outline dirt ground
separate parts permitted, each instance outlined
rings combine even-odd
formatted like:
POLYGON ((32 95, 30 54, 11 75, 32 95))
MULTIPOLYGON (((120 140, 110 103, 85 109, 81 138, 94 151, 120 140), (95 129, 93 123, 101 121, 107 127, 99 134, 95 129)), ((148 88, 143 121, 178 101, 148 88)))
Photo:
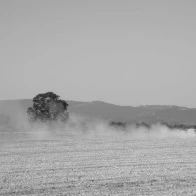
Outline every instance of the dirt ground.
POLYGON ((182 139, 145 139, 117 138, 82 138, 74 137, 60 138, 56 139, 38 140, 21 139, 0 141, 0 195, 157 195, 187 195, 196 195, 196 138, 182 139))

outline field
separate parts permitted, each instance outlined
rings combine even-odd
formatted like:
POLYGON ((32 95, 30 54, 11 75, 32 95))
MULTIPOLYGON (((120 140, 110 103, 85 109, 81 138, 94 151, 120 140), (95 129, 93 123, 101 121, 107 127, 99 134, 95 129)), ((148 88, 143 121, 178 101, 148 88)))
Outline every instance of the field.
POLYGON ((36 140, 25 138, 27 139, 9 139, 0 141, 0 195, 162 195, 196 195, 196 138, 188 138, 142 139, 135 139, 124 137, 89 137, 69 136, 65 137, 51 138, 36 140))

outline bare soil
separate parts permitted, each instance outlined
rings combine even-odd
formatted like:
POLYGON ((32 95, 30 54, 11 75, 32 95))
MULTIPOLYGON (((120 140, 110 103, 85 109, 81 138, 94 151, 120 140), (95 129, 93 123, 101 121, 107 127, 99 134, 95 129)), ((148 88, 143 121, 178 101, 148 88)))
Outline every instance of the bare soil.
POLYGON ((187 195, 196 195, 196 139, 192 138, 184 139, 147 139, 115 138, 84 138, 74 136, 55 139, 39 140, 21 139, 0 141, 0 195, 157 195, 187 195))

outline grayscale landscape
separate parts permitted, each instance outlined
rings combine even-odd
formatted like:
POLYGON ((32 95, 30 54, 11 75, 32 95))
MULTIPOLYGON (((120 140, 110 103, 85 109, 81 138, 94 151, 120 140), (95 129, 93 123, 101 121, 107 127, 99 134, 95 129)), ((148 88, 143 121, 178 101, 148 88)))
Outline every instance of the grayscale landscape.
POLYGON ((196 42, 196 1, 190 0, 57 0, 0 0, 0 196, 67 196, 78 195, 89 196, 93 195, 100 196, 196 196, 196 60, 195 56, 196 42))
MULTIPOLYGON (((153 125, 150 129, 143 127, 135 127, 131 123, 127 128, 111 126, 103 117, 98 119, 87 117, 76 116, 76 113, 71 113, 70 121, 66 125, 62 124, 57 124, 52 128, 45 125, 38 125, 31 127, 25 119, 24 111, 31 104, 31 100, 21 100, 17 101, 11 101, 1 102, 1 111, 6 108, 8 121, 4 121, 11 123, 12 127, 4 125, 4 131, 0 131, 0 195, 162 195, 196 195, 196 131, 193 129, 184 130, 176 129, 171 129, 165 126, 158 124, 153 125), (17 116, 12 109, 10 117, 8 112, 10 106, 17 109, 17 116)), ((91 105, 100 103, 81 103, 69 101, 70 107, 70 111, 73 109, 87 106, 86 113, 91 105)), ((95 107, 95 115, 98 108, 95 107)), ((123 109, 121 106, 114 106, 123 109)), ((102 113, 101 108, 98 112, 102 113)), ((109 107, 113 106, 108 104, 109 107)))

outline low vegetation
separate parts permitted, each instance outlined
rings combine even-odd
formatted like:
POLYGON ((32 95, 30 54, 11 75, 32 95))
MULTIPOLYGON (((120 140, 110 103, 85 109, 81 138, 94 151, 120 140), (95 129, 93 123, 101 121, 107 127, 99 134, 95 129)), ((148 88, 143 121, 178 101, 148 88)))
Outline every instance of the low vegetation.
MULTIPOLYGON (((136 127, 137 128, 143 127, 147 129, 149 129, 155 124, 149 124, 144 122, 138 123, 134 123, 118 122, 112 121, 108 124, 111 126, 116 128, 120 128, 124 129, 128 127, 128 126, 132 126, 132 125, 136 127)), ((161 123, 156 123, 162 125, 172 130, 173 129, 186 130, 191 129, 195 129, 196 131, 196 125, 192 125, 178 124, 176 123, 170 124, 166 122, 159 122, 161 123)))

